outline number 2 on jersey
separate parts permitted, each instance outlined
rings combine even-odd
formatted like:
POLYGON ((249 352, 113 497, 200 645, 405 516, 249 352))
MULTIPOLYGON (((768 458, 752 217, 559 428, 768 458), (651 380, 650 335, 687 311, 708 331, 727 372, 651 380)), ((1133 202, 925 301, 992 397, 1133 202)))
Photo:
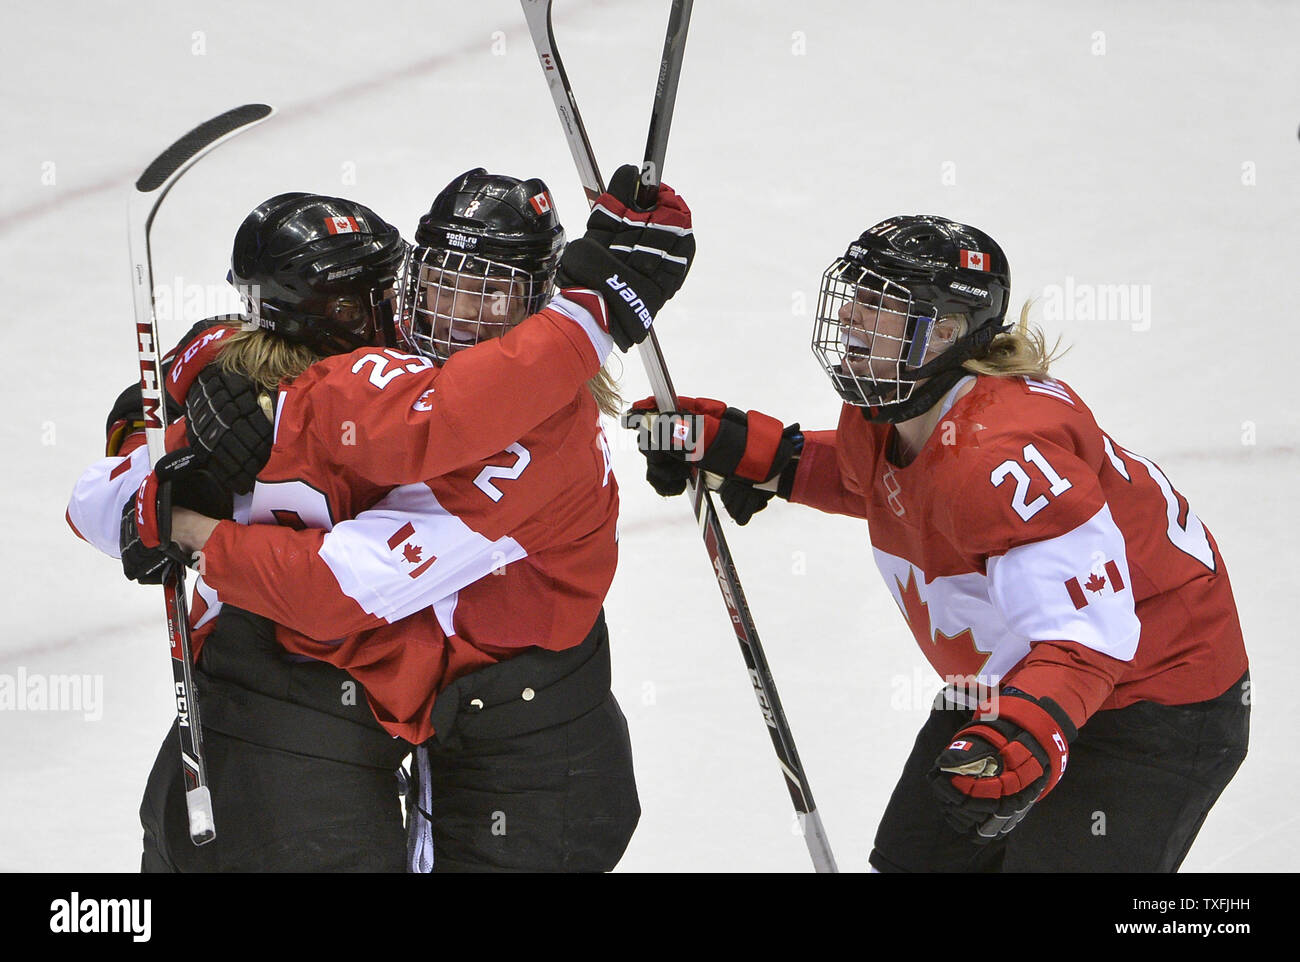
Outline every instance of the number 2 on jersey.
MULTIPOLYGON (((1213 573, 1218 569, 1215 554, 1209 542, 1205 527, 1187 503, 1185 521, 1180 522, 1182 511, 1178 496, 1167 477, 1155 463, 1122 447, 1120 451, 1133 460, 1143 465, 1158 488, 1166 504, 1167 529, 1166 534, 1175 548, 1200 562, 1213 573)), ((1131 475, 1108 436, 1103 435, 1103 447, 1112 465, 1125 481, 1132 483, 1131 475)))
POLYGON ((517 458, 516 462, 512 467, 487 466, 476 476, 473 483, 494 502, 500 501, 504 493, 493 484, 494 479, 505 480, 518 479, 531 461, 531 453, 519 443, 514 443, 506 448, 507 452, 515 454, 517 458))

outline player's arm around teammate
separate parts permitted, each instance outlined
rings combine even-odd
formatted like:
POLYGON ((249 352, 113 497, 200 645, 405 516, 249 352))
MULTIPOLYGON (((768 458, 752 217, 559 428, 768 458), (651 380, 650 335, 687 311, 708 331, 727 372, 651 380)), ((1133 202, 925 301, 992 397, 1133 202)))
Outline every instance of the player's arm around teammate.
MULTIPOLYGON (((175 727, 164 740, 147 783, 140 811, 144 840, 141 867, 146 871, 401 871, 405 837, 394 771, 411 748, 381 729, 363 699, 339 697, 354 684, 345 672, 323 663, 289 659, 275 643, 274 625, 245 611, 222 605, 200 578, 190 608, 196 663, 193 670, 201 691, 206 753, 218 835, 215 841, 198 848, 188 839, 183 777, 177 756, 175 727)), ((275 260, 275 277, 266 276, 264 313, 197 325, 170 356, 165 372, 169 406, 175 405, 168 447, 186 447, 188 426, 183 415, 187 389, 201 370, 257 323, 277 323, 311 341, 278 353, 277 364, 295 352, 312 358, 368 342, 391 312, 391 295, 406 248, 397 232, 366 208, 349 200, 297 193, 277 196, 251 213, 237 234, 231 274, 244 271, 250 250, 275 260)), ((150 480, 140 434, 131 431, 141 412, 138 386, 123 393, 110 420, 110 447, 126 436, 113 458, 81 476, 68 515, 75 530, 109 555, 120 555, 127 577, 156 584, 164 555, 139 537, 150 520, 134 518, 135 487, 150 480)), ((207 491, 224 504, 207 508, 229 518, 247 511, 247 497, 221 484, 208 470, 182 470, 173 458, 177 475, 166 491, 179 504, 196 504, 195 491, 207 491)))
MULTIPOLYGON (((381 386, 343 362, 323 361, 281 394, 274 449, 259 476, 253 499, 310 481, 334 509, 315 531, 227 524, 207 526, 191 544, 188 524, 200 520, 179 513, 171 535, 204 552, 205 576, 227 597, 279 620, 281 644, 346 667, 366 684, 368 697, 385 727, 415 738, 437 731, 420 753, 421 790, 431 793, 429 829, 439 868, 598 869, 613 867, 626 844, 638 813, 626 724, 609 690, 608 649, 601 605, 614 571, 617 498, 596 406, 617 410, 607 379, 569 387, 571 402, 492 460, 405 485, 409 462, 387 458, 388 444, 422 430, 419 421, 455 375, 463 385, 486 352, 519 353, 516 325, 549 296, 560 246, 549 197, 540 181, 521 182, 477 171, 453 182, 421 222, 408 274, 402 338, 420 354, 406 359, 413 375, 431 367, 440 373, 430 397, 400 384, 404 374, 383 369, 381 386), (309 417, 314 424, 329 424, 346 411, 357 430, 357 450, 336 450, 323 443, 327 432, 298 429, 309 417), (469 802, 498 795, 512 829, 502 833, 469 802), (385 484, 390 486, 377 503, 352 517, 385 484), (442 635, 442 664, 427 642, 442 635), (364 630, 365 638, 339 638, 345 630, 364 630), (306 628, 315 638, 292 637, 292 628, 306 628)), ((618 332, 620 311, 629 323, 628 345, 645 336, 647 317, 681 284, 694 251, 689 212, 668 188, 654 212, 632 212, 618 194, 632 191, 635 169, 618 173, 584 237, 559 260, 564 300, 602 311, 609 277, 639 292, 639 302, 619 297, 606 323, 618 332)), ((523 402, 506 392, 481 391, 475 400, 479 420, 517 416, 500 408, 523 402)), ((191 393, 193 422, 212 421, 197 410, 191 393)))

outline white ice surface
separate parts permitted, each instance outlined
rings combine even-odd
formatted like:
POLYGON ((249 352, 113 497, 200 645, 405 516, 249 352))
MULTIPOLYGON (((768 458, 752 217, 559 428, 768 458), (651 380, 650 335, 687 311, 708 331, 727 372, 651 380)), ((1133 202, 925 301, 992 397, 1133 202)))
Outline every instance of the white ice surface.
MULTIPOLYGON (((894 212, 939 212, 983 227, 1002 242, 1015 268, 1015 303, 1054 284, 1138 284, 1150 292, 1150 329, 1130 318, 1047 322, 1073 348, 1057 368, 1122 444, 1159 462, 1217 537, 1233 579, 1257 686, 1250 757, 1207 821, 1185 870, 1294 870, 1300 862, 1294 809, 1297 647, 1296 265, 1300 208, 1300 7, 1282 3, 777 3, 707 1, 696 5, 665 174, 695 209, 700 253, 688 286, 657 326, 679 392, 718 397, 814 428, 834 426, 838 402, 806 346, 820 272, 866 226, 894 212)), ((168 342, 199 316, 232 303, 221 290, 232 233, 246 210, 277 191, 305 189, 356 196, 409 232, 439 186, 473 165, 546 179, 572 236, 580 235, 585 205, 516 3, 395 2, 151 3, 48 2, 7 12, 0 219, 6 520, 0 558, 0 673, 102 675, 102 714, 0 710, 0 870, 133 871, 139 863, 139 794, 172 710, 159 591, 125 585, 117 565, 73 538, 61 518, 74 477, 101 452, 105 409, 133 376, 124 210, 130 182, 162 147, 199 121, 243 101, 270 101, 281 115, 200 163, 171 194, 155 225, 157 284, 206 285, 162 325, 168 342)), ((688 506, 658 499, 644 484, 630 440, 611 430, 624 499, 620 570, 607 606, 614 647, 615 689, 631 724, 644 817, 623 863, 624 870, 804 871, 810 864, 688 506)), ((873 832, 935 682, 877 575, 862 524, 777 504, 744 529, 729 527, 732 549, 841 868, 863 871, 873 832)), ((559 1, 557 36, 605 174, 641 153, 668 3, 559 1)), ((649 393, 638 360, 625 361, 627 397, 649 393)))

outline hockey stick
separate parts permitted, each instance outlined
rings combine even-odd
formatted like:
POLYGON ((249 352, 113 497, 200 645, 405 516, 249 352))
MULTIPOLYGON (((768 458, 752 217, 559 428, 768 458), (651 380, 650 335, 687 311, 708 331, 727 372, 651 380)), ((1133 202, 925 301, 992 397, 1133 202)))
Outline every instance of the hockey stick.
MULTIPOLYGON (((150 234, 154 218, 167 193, 191 165, 220 144, 270 116, 275 111, 267 105, 251 104, 232 109, 211 119, 185 134, 149 164, 133 187, 128 208, 128 236, 143 413, 150 463, 156 463, 165 452, 166 410, 156 316, 154 310, 150 234)), ((186 801, 190 837, 197 846, 215 839, 215 827, 203 749, 199 707, 193 683, 188 608, 185 596, 185 570, 179 563, 168 564, 163 584, 173 671, 173 691, 176 704, 181 757, 186 786, 186 801)))
MULTIPOLYGON (((816 871, 832 873, 838 871, 781 703, 710 494, 698 472, 688 482, 688 492, 765 721, 816 871)), ((552 0, 520 0, 531 35, 586 194, 590 205, 603 189, 594 154, 555 44, 551 19, 552 0)), ((654 201, 665 155, 692 4, 691 0, 674 0, 657 85, 638 200, 654 201)), ((659 410, 677 410, 677 398, 653 327, 640 350, 659 410)))

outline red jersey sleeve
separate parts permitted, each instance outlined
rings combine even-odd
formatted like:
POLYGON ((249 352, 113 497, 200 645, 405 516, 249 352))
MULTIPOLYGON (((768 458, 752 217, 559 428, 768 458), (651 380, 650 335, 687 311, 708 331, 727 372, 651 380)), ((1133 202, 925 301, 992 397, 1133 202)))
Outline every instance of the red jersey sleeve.
POLYGON ((1063 708, 1077 727, 1081 727, 1088 718, 1099 709, 1129 666, 1128 662, 1106 656, 1082 645, 1070 642, 1040 642, 1032 646, 1030 654, 1007 677, 1006 682, 1038 698, 1051 697, 1063 708))
POLYGON ((439 368, 426 359, 388 349, 366 348, 316 363, 284 391, 277 417, 276 446, 319 464, 333 464, 374 485, 409 484, 445 474, 493 455, 568 404, 604 361, 590 331, 569 314, 588 315, 575 305, 566 313, 554 304, 526 320, 505 335, 456 354, 439 368))
POLYGON ((1131 584, 1125 540, 1110 512, 1096 470, 1057 433, 1021 431, 984 442, 957 455, 949 496, 935 499, 935 527, 961 555, 988 573, 990 597, 1010 627, 1030 641, 1030 652, 1004 680, 1037 697, 1052 697, 1079 726, 1105 701, 1135 654, 1140 631, 1132 591, 1118 591, 1115 586, 1131 584))
POLYGON ((319 554, 326 532, 319 529, 296 530, 269 524, 242 525, 232 521, 223 521, 218 524, 202 550, 204 580, 216 590, 222 601, 267 617, 281 625, 291 626, 311 639, 327 641, 378 626, 384 622, 367 613, 351 597, 340 591, 334 576, 319 554))
MULTIPOLYGON (((600 526, 617 503, 594 403, 589 396, 567 408, 491 458, 431 481, 393 487, 370 507, 323 529, 296 530, 271 524, 219 524, 203 549, 206 579, 225 600, 324 641, 396 621, 450 598, 462 589, 540 550, 575 539, 600 526)), ((257 519, 282 518, 269 499, 257 519)), ((304 524, 319 520, 299 513, 304 524)), ((262 495, 261 480, 254 501, 262 495)))
POLYGON ((837 443, 837 431, 804 432, 804 443, 799 459, 789 500, 794 503, 805 504, 824 512, 862 518, 867 516, 862 492, 848 462, 841 458, 837 443))
POLYGON ((950 496, 935 498, 933 519, 937 529, 964 556, 981 559, 1004 554, 1015 546, 1057 537, 1078 528, 1106 504, 1096 472, 1073 452, 1044 438, 1020 435, 959 456, 948 489, 950 496))
POLYGON ((480 533, 481 519, 467 519, 444 505, 427 484, 400 485, 371 508, 334 526, 332 530, 308 529, 297 531, 275 525, 219 523, 203 549, 205 577, 223 599, 319 640, 331 640, 396 621, 436 604, 495 570, 526 557, 529 553, 511 536, 490 537, 480 533))

